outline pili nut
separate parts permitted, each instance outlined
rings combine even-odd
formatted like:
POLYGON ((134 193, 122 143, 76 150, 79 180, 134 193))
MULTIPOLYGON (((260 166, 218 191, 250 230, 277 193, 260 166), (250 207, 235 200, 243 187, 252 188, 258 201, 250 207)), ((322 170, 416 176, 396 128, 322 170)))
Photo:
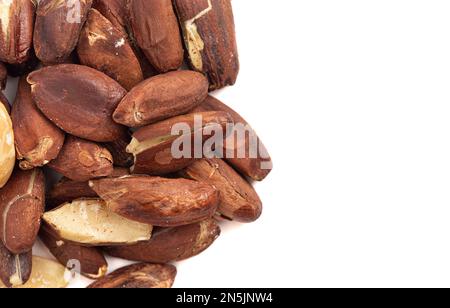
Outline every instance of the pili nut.
POLYGON ((22 254, 13 254, 7 250, 7 248, 0 241, 0 279, 3 284, 8 288, 16 287, 22 285, 26 283, 30 277, 32 268, 32 255, 31 251, 26 252, 22 254))
POLYGON ((174 4, 183 33, 185 45, 189 56, 191 67, 196 70, 203 73, 207 76, 210 83, 210 90, 220 89, 228 85, 233 85, 236 81, 239 70, 239 63, 235 32, 234 19, 232 9, 231 0, 200 0, 196 1, 186 0, 174 0, 174 4))
POLYGON ((31 0, 2 0, 0 3, 0 61, 13 64, 19 64, 25 62, 29 57, 33 41, 33 30, 35 7, 35 2, 31 0))
POLYGON ((40 227, 41 217, 43 213, 45 204, 45 180, 43 172, 38 168, 28 171, 23 171, 17 168, 5 187, 0 190, 0 212, 1 216, 0 225, 0 231, 1 239, 8 250, 15 254, 20 254, 31 250, 37 236, 40 227))
POLYGON ((138 60, 130 44, 126 35, 121 31, 115 28, 111 22, 103 16, 95 9, 91 9, 89 13, 88 18, 82 30, 77 49, 78 54, 81 64, 89 66, 103 72, 107 75, 114 79, 126 89, 130 90, 143 80, 143 74, 138 60))
POLYGON ((120 269, 98 280, 89 286, 87 288, 111 289, 126 288, 130 288, 134 289, 139 288, 143 289, 154 288, 171 288, 174 282, 177 272, 175 266, 167 264, 153 264, 143 263, 141 264, 134 264, 120 269))
POLYGON ((131 244, 151 239, 152 226, 129 220, 110 211, 103 200, 97 199, 80 199, 69 203, 64 204, 57 208, 44 214, 43 218, 48 227, 49 232, 66 241, 80 244, 84 246, 102 246, 131 244))
POLYGON ((108 208, 115 213, 132 220, 153 225, 166 227, 190 224, 211 217, 215 214, 219 199, 219 195, 215 188, 209 185, 189 180, 181 179, 169 179, 157 177, 143 176, 127 176, 118 178, 107 178, 90 181, 89 185, 106 203, 108 208))
POLYGON ((179 116, 144 127, 135 132, 132 140, 127 148, 127 152, 134 154, 134 164, 131 169, 132 173, 139 174, 150 174, 154 175, 167 174, 178 171, 183 169, 193 162, 196 158, 203 158, 195 155, 195 148, 203 149, 203 143, 220 131, 225 137, 229 125, 233 123, 230 114, 223 112, 207 112, 203 113, 195 113, 179 116), (180 150, 182 155, 175 155, 172 153, 173 147, 180 150))
POLYGON ((133 164, 133 154, 127 153, 126 149, 131 140, 131 133, 126 132, 123 136, 110 143, 105 143, 104 146, 109 150, 112 155, 114 161, 114 165, 117 166, 127 168, 131 167, 133 164))
POLYGON ((14 143, 14 136, 12 124, 8 111, 3 104, 0 104, 0 188, 4 186, 7 182, 11 175, 14 168, 16 159, 14 143))
POLYGON ((95 0, 92 7, 98 11, 106 18, 110 21, 115 28, 121 31, 126 35, 127 21, 127 13, 126 4, 127 0, 95 0))
POLYGON ((138 45, 143 51, 150 62, 158 71, 162 73, 180 68, 183 62, 184 53, 180 31, 174 11, 171 0, 128 0, 129 19, 129 23, 135 39, 138 45))
POLYGON ((10 105, 8 100, 0 90, 0 104, 2 104, 5 108, 8 114, 10 113, 10 105))
POLYGON ((63 0, 40 0, 36 14, 36 19, 34 33, 34 46, 37 57, 45 64, 49 65, 52 64, 64 63, 70 56, 77 44, 81 29, 87 17, 87 13, 92 4, 92 0, 65 1, 63 0))
POLYGON ((113 121, 112 114, 121 100, 127 92, 118 83, 106 75, 94 69, 84 66, 69 64, 63 64, 44 68, 30 74, 27 79, 32 88, 32 96, 42 113, 64 131, 78 137, 97 142, 112 142, 124 134, 125 128, 113 121))
POLYGON ((7 70, 5 65, 1 62, 0 63, 0 90, 4 90, 6 86, 7 80, 7 70))
POLYGON ((214 219, 208 219, 197 223, 183 226, 168 228, 156 228, 150 240, 136 244, 127 246, 117 246, 105 247, 105 252, 112 256, 132 261, 160 263, 165 263, 184 260, 190 258, 199 254, 211 246, 214 241, 218 238, 221 232, 220 227, 214 219))
POLYGON ((135 87, 125 96, 112 116, 116 122, 131 127, 136 127, 146 125, 186 113, 194 108, 204 101, 208 93, 208 81, 202 74, 192 71, 176 71, 156 76, 146 80, 135 87))
POLYGON ((106 260, 102 253, 98 248, 92 247, 86 247, 64 241, 56 236, 49 230, 47 226, 43 226, 40 231, 39 236, 40 238, 49 250, 61 264, 65 266, 70 270, 74 270, 91 279, 97 279, 102 277, 107 273, 108 265, 106 260))
POLYGON ((266 178, 273 168, 273 164, 268 151, 256 133, 244 118, 231 108, 212 96, 208 96, 202 104, 195 108, 192 112, 201 112, 220 111, 229 113, 234 122, 234 128, 228 139, 224 144, 226 157, 226 161, 243 175, 257 181, 261 181, 266 178), (256 155, 251 156, 251 146, 257 146, 256 155))
POLYGON ((12 120, 15 137, 15 143, 17 158, 21 169, 27 170, 46 165, 49 162, 57 157, 64 143, 65 134, 42 114, 35 104, 31 96, 31 89, 25 77, 20 79, 18 91, 12 110, 12 120))
POLYGON ((57 158, 49 163, 48 166, 59 173, 68 178, 75 181, 86 181, 94 178, 112 175, 113 169, 113 159, 109 151, 105 148, 95 143, 72 136, 68 135, 66 141, 57 158))
POLYGON ((252 222, 258 219, 262 212, 262 203, 258 195, 252 186, 224 161, 220 159, 203 159, 195 162, 180 172, 186 177, 204 183, 208 184, 216 188, 220 193, 220 200, 218 210, 219 213, 230 219, 241 222, 252 222))
POLYGON ((39 64, 40 63, 35 54, 34 49, 30 49, 28 60, 22 63, 18 64, 13 64, 5 63, 8 73, 8 75, 15 78, 18 77, 29 74, 30 72, 34 71, 39 64))

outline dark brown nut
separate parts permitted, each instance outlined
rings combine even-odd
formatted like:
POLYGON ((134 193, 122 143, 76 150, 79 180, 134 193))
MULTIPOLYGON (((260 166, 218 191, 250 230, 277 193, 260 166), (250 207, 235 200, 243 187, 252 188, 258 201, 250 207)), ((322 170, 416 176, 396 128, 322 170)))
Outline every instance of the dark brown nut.
POLYGON ((200 104, 207 97, 208 91, 208 81, 202 74, 191 71, 176 71, 153 77, 141 83, 130 91, 121 102, 113 115, 114 120, 118 123, 131 127, 136 127, 151 124, 166 119, 186 113, 200 104))
POLYGON ((92 4, 92 0, 79 0, 75 1, 53 0, 41 0, 38 6, 34 34, 34 46, 37 57, 45 64, 49 65, 52 64, 64 63, 70 57, 72 52, 75 48, 79 38, 80 32, 87 17, 87 13, 92 4))
POLYGON ((185 177, 208 184, 216 188, 220 193, 220 200, 218 212, 229 219, 241 222, 252 222, 258 219, 262 212, 262 203, 258 195, 252 186, 224 161, 220 159, 203 159, 195 162, 181 172, 185 177))
POLYGON ((114 79, 126 89, 130 90, 143 80, 143 74, 138 60, 130 44, 126 35, 121 31, 115 28, 111 22, 103 16, 95 9, 91 9, 87 20, 81 33, 77 49, 78 54, 81 64, 89 66, 103 72, 107 75, 114 79))
POLYGON ((31 251, 40 227, 41 217, 43 213, 45 204, 45 179, 42 171, 38 168, 28 171, 23 171, 17 168, 5 187, 0 190, 0 211, 2 219, 0 221, 0 232, 2 241, 6 248, 14 254, 19 254, 31 251))
POLYGON ((33 38, 33 29, 35 9, 35 3, 31 0, 5 0, 0 2, 0 61, 13 64, 19 64, 28 60, 32 48, 33 38))
POLYGON ((174 282, 177 272, 175 266, 167 264, 168 265, 158 264, 144 264, 135 264, 120 269, 100 279, 89 286, 88 288, 111 289, 125 289, 129 288, 134 289, 139 288, 143 289, 154 288, 171 288, 174 282))
POLYGON ((171 0, 128 0, 129 17, 129 21, 135 40, 155 69, 162 73, 180 68, 183 62, 184 53, 180 31, 174 11, 171 0))
POLYGON ((49 163, 48 166, 59 173, 68 178, 75 181, 86 181, 94 178, 112 175, 113 169, 113 160, 111 155, 107 149, 95 143, 72 136, 68 136, 60 153, 57 158, 49 163))
POLYGON ((160 228, 154 230, 151 240, 128 246, 117 246, 105 247, 105 251, 110 255, 116 257, 132 261, 159 263, 165 263, 184 260, 190 258, 199 254, 211 246, 214 241, 219 237, 221 231, 219 226, 214 219, 209 219, 204 221, 188 225, 170 228, 160 228))
POLYGON ((36 69, 36 68, 39 64, 40 63, 36 56, 34 52, 34 49, 32 49, 29 56, 28 60, 22 63, 18 64, 13 64, 5 63, 8 73, 9 76, 14 77, 14 78, 23 76, 28 74, 36 69))
POLYGON ((8 111, 3 104, 0 104, 0 188, 2 188, 7 182, 11 175, 14 168, 16 159, 14 143, 14 134, 11 120, 8 111))
POLYGON ((0 90, 4 90, 6 86, 7 80, 7 70, 5 65, 1 62, 0 63, 0 90))
POLYGON ((117 139, 114 141, 109 143, 105 143, 104 146, 109 150, 112 155, 114 161, 114 165, 119 167, 130 168, 133 164, 133 155, 126 152, 126 148, 131 141, 131 136, 127 131, 122 137, 117 139))
POLYGON ((11 110, 10 105, 8 99, 4 96, 2 92, 0 90, 0 104, 2 104, 5 108, 8 114, 9 112, 10 114, 10 108, 11 110))
POLYGON ((117 82, 104 74, 89 67, 70 64, 65 64, 44 68, 29 75, 28 80, 32 87, 32 95, 39 109, 54 123, 63 130, 72 135, 97 142, 111 142, 124 135, 124 127, 114 122, 112 118, 112 114, 121 100, 125 96, 126 92, 117 82))
POLYGON ((181 179, 168 179, 156 177, 144 176, 126 176, 119 178, 107 178, 89 181, 91 188, 106 202, 109 209, 115 213, 132 220, 157 226, 168 227, 190 224, 212 217, 215 213, 219 199, 219 195, 215 188, 209 185, 189 180, 181 179))
POLYGON ((231 108, 212 96, 208 96, 204 102, 198 107, 191 112, 201 112, 220 111, 229 113, 233 119, 234 123, 234 130, 230 135, 228 139, 224 144, 224 153, 227 162, 244 175, 256 181, 261 181, 266 178, 273 168, 273 164, 268 151, 256 133, 250 126, 246 120, 231 108), (251 154, 251 147, 256 147, 255 155, 251 154))
POLYGON ((127 9, 126 5, 127 0, 95 0, 92 7, 98 11, 112 23, 115 28, 126 34, 127 23, 128 25, 127 18, 127 9))
POLYGON ((0 241, 0 279, 7 288, 10 288, 20 286, 26 283, 29 279, 31 275, 32 267, 32 255, 31 251, 26 252, 22 254, 13 254, 7 250, 7 248, 0 241))
POLYGON ((174 4, 176 9, 184 37, 185 45, 189 55, 190 63, 193 69, 203 73, 208 77, 210 84, 210 90, 220 89, 226 86, 235 84, 239 70, 239 63, 235 32, 234 20, 231 3, 231 0, 200 0, 196 1, 186 0, 174 0, 174 4))
POLYGON ((129 220, 110 211, 107 207, 105 202, 99 199, 81 199, 68 203, 64 204, 57 208, 44 214, 43 218, 48 227, 49 232, 60 238, 72 243, 77 243, 86 246, 97 246, 126 245, 148 240, 151 238, 152 226, 129 220))
POLYGON ((206 132, 210 129, 216 129, 222 131, 225 136, 228 125, 234 123, 229 115, 223 112, 209 112, 203 113, 190 114, 176 117, 144 127, 135 132, 132 140, 130 144, 127 148, 127 152, 132 153, 136 159, 131 171, 136 174, 147 174, 156 175, 172 173, 183 169, 193 162, 197 158, 202 158, 203 156, 196 157, 195 148, 197 147, 202 148, 203 144, 211 136, 206 132), (183 147, 181 157, 175 156, 172 152, 172 146, 176 143, 183 147), (190 129, 187 131, 177 131, 178 126, 190 129), (197 140, 196 136, 200 136, 201 144, 197 144, 197 140), (177 132, 172 132, 173 128, 177 132))
POLYGON ((39 234, 40 238, 49 250, 61 264, 69 269, 78 271, 81 274, 91 279, 98 279, 102 277, 106 274, 108 267, 107 262, 102 253, 98 248, 92 247, 86 247, 64 241, 56 236, 54 236, 47 226, 43 226, 39 234))
POLYGON ((35 104, 31 96, 31 88, 25 77, 20 79, 18 91, 12 110, 12 120, 15 137, 15 144, 17 157, 21 169, 26 170, 32 169, 36 167, 44 166, 57 157, 64 143, 65 134, 42 114, 35 104))

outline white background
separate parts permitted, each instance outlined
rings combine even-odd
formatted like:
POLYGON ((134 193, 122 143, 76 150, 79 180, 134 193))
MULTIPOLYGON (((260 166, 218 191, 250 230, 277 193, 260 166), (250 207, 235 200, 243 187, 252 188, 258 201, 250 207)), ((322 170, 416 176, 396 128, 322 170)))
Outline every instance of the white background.
MULTIPOLYGON (((273 156, 275 169, 266 181, 256 186, 266 207, 263 216, 258 222, 248 225, 228 224, 215 244, 200 256, 178 264, 177 287, 449 287, 450 273, 450 34, 450 2, 433 0, 339 0, 233 0, 241 61, 241 72, 237 85, 214 94, 243 114, 258 132, 273 156)), ((80 280, 72 285, 81 286, 88 281, 80 280)))

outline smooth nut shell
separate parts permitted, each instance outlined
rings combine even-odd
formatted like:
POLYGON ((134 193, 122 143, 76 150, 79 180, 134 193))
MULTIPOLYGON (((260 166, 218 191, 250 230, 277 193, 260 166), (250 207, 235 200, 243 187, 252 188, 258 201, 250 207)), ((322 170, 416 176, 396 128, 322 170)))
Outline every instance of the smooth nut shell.
POLYGON ((20 286, 26 283, 29 279, 31 275, 32 267, 32 252, 30 251, 20 254, 16 255, 9 252, 2 242, 0 242, 0 279, 3 284, 8 288, 20 286))
POLYGON ((97 193, 90 188, 88 181, 74 181, 67 178, 63 178, 49 191, 46 204, 48 209, 52 209, 70 201, 83 198, 89 199, 98 197, 97 193))

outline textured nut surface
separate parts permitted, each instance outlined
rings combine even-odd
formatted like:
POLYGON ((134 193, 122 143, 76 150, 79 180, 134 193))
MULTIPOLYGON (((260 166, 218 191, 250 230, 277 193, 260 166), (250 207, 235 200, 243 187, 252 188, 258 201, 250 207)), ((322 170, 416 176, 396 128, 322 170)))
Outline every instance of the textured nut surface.
POLYGON ((8 288, 20 286, 26 283, 30 277, 32 268, 32 255, 31 251, 21 254, 16 255, 9 252, 5 246, 0 241, 0 279, 3 284, 8 288))
POLYGON ((124 33, 126 33, 127 23, 127 0, 95 0, 92 7, 97 10, 106 18, 111 22, 116 29, 118 29, 124 33))
POLYGON ((0 0, 0 61, 1 61, 13 64, 19 64, 24 62, 29 58, 32 47, 33 39, 33 30, 35 7, 34 1, 30 0, 0 0))
POLYGON ((11 120, 7 110, 3 104, 0 104, 0 188, 4 186, 10 177, 12 172, 14 168, 16 155, 15 154, 14 139, 14 135, 11 120))
POLYGON ((130 91, 121 102, 113 115, 114 120, 119 123, 131 127, 136 127, 149 124, 186 113, 194 108, 202 102, 206 98, 208 91, 208 81, 202 74, 191 71, 176 71, 153 77, 144 81, 130 91))
POLYGON ((233 85, 236 81, 239 70, 239 63, 235 32, 234 20, 231 3, 231 0, 199 0, 195 1, 187 0, 174 0, 174 4, 177 12, 184 38, 185 45, 188 52, 191 66, 196 70, 203 73, 208 77, 211 90, 222 88, 228 85, 233 85))
POLYGON ((150 240, 136 244, 127 246, 113 246, 105 248, 106 253, 112 256, 132 261, 159 263, 166 263, 175 261, 179 261, 190 258, 199 254, 211 246, 214 241, 219 237, 221 231, 219 226, 214 219, 208 219, 197 223, 183 226, 168 228, 156 228, 150 240))
POLYGON ((81 64, 89 66, 103 72, 107 75, 114 79, 126 89, 129 90, 143 80, 143 75, 140 64, 130 44, 129 44, 127 35, 120 30, 115 28, 113 24, 96 10, 91 9, 87 20, 81 32, 80 38, 77 49, 78 54, 81 64))
POLYGON ((45 165, 49 162, 57 157, 64 143, 65 134, 42 114, 33 101, 31 95, 31 89, 25 78, 20 79, 18 92, 12 110, 12 120, 15 137, 15 145, 20 168, 26 170, 45 165))
POLYGON ((212 186, 203 184, 193 181, 182 179, 167 179, 158 177, 142 176, 127 176, 119 178, 108 178, 89 181, 91 187, 106 202, 109 209, 114 212, 129 219, 158 226, 163 226, 167 227, 172 226, 184 225, 200 221, 213 216, 217 208, 219 197, 218 193, 212 186))
POLYGON ((147 264, 144 263, 140 264, 135 264, 120 269, 100 279, 89 286, 88 288, 110 288, 114 289, 121 288, 171 288, 174 282, 177 272, 176 268, 172 265, 154 264, 147 264))
POLYGON ((70 242, 91 246, 98 246, 124 244, 130 244, 151 239, 152 226, 140 223, 126 219, 108 210, 105 202, 99 199, 80 199, 63 205, 51 211, 45 213, 43 218, 49 228, 49 231, 56 236, 70 242))
POLYGON ((34 46, 37 57, 45 64, 51 64, 64 63, 69 58, 77 43, 81 29, 87 17, 87 13, 92 4, 92 0, 67 1, 59 0, 40 0, 36 14, 36 19, 34 33, 34 46))
POLYGON ((184 53, 179 28, 172 4, 172 0, 128 0, 129 17, 129 21, 135 40, 153 66, 160 72, 165 72, 178 69, 182 65, 184 53))
POLYGON ((0 63, 0 90, 4 90, 6 86, 7 80, 7 70, 5 65, 1 62, 0 63))
POLYGON ((27 80, 32 85, 32 95, 38 107, 44 114, 49 119, 64 131, 78 137, 98 142, 109 142, 115 140, 124 134, 124 127, 114 122, 112 118, 113 113, 120 101, 127 92, 115 81, 106 75, 90 67, 70 64, 64 64, 44 68, 30 74, 27 80))
POLYGON ((28 171, 23 171, 17 168, 5 187, 0 190, 0 231, 1 239, 8 250, 15 254, 31 251, 40 227, 41 217, 44 210, 45 198, 45 179, 43 173, 39 168, 28 171))
POLYGON ((113 170, 113 160, 111 155, 107 149, 95 143, 72 136, 68 136, 60 153, 56 159, 49 163, 49 167, 70 179, 76 181, 86 181, 93 178, 112 175, 113 170))

